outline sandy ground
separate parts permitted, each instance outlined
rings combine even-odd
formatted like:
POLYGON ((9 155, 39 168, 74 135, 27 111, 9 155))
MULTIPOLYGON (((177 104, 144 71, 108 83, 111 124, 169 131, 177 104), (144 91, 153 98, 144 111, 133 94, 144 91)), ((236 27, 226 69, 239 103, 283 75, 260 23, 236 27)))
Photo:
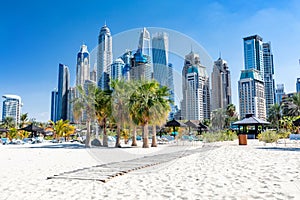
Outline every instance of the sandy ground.
POLYGON ((72 170, 101 164, 138 158, 143 156, 180 151, 197 148, 206 148, 207 144, 202 147, 198 145, 173 145, 169 146, 163 145, 157 148, 144 149, 140 148, 109 149, 101 148, 87 150, 76 145, 52 146, 30 145, 24 146, 0 145, 1 166, 0 175, 0 199, 70 199, 74 200, 79 199, 279 199, 300 199, 300 144, 276 145, 265 145, 257 141, 248 141, 248 146, 237 146, 238 141, 209 144, 219 146, 217 148, 173 160, 169 162, 138 170, 116 177, 105 183, 92 180, 57 179, 46 179, 56 174, 72 170))

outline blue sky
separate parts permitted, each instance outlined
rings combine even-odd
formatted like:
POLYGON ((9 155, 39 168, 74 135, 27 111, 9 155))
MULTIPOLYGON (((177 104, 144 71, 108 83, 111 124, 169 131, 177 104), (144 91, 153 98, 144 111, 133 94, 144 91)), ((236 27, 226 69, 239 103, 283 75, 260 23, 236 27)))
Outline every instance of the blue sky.
POLYGON ((59 1, 55 0, 49 1, 29 1, 6 1, 1 3, 0 14, 0 42, 1 46, 0 55, 1 62, 0 85, 0 95, 9 94, 15 94, 21 96, 24 104, 23 113, 28 112, 30 117, 42 121, 48 121, 50 110, 50 93, 57 85, 58 64, 63 63, 69 66, 71 73, 71 83, 74 83, 75 77, 76 55, 82 43, 88 44, 89 49, 93 49, 97 44, 98 33, 105 20, 113 35, 130 29, 144 27, 161 27, 176 30, 191 37, 204 47, 213 59, 217 59, 221 50, 223 59, 227 60, 232 74, 232 82, 233 104, 238 104, 237 82, 243 65, 243 47, 242 38, 255 34, 259 34, 265 42, 271 41, 274 58, 276 83, 284 83, 286 93, 295 91, 296 78, 300 76, 299 56, 300 48, 300 4, 297 0, 293 1, 283 0, 248 0, 190 1, 184 0, 162 1, 158 0, 146 1, 98 1, 94 0, 84 1, 59 1))

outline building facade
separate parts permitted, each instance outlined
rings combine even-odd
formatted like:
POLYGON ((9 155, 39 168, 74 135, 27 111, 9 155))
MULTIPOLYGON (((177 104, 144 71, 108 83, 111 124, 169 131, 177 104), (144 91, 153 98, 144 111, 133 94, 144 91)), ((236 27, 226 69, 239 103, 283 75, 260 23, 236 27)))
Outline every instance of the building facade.
POLYGON ((85 80, 89 80, 90 78, 90 56, 86 45, 82 45, 80 50, 77 55, 77 59, 76 74, 76 86, 80 85, 81 86, 83 87, 85 80))
POLYGON ((124 61, 120 58, 119 58, 115 60, 111 66, 110 75, 110 80, 118 80, 122 78, 122 72, 125 65, 124 61))
POLYGON ((98 38, 98 42, 97 63, 97 80, 98 88, 99 86, 102 90, 106 90, 109 89, 109 81, 110 67, 112 63, 113 59, 112 50, 112 37, 110 31, 110 29, 105 25, 101 28, 100 33, 98 38))
POLYGON ((211 81, 212 85, 211 94, 211 110, 220 109, 218 108, 226 109, 228 105, 232 103, 231 84, 231 78, 230 73, 227 62, 220 58, 218 60, 214 62, 213 71, 211 75, 211 81))
POLYGON ((189 120, 199 120, 210 119, 210 95, 209 78, 207 74, 205 66, 201 65, 199 55, 192 52, 185 56, 185 64, 182 71, 183 83, 182 81, 183 88, 182 86, 183 92, 183 99, 181 103, 181 113, 182 119, 189 120))
POLYGON ((153 75, 154 79, 158 81, 160 85, 165 86, 169 85, 168 84, 168 36, 166 33, 158 33, 152 37, 152 57, 153 71, 153 75))
POLYGON ((22 104, 21 97, 16 95, 3 95, 2 97, 4 98, 2 110, 2 121, 5 120, 6 117, 11 117, 14 121, 16 124, 20 123, 21 110, 22 104))
POLYGON ((275 102, 275 89, 274 72, 273 55, 271 49, 271 43, 269 42, 267 43, 263 43, 263 51, 264 71, 264 81, 265 93, 266 109, 266 113, 268 117, 269 109, 275 102))
POLYGON ((264 82, 263 82, 260 74, 258 70, 253 69, 250 69, 246 70, 242 70, 239 82, 238 81, 239 101, 240 116, 242 119, 246 117, 247 114, 254 114, 256 118, 257 117, 263 120, 266 120, 266 111, 264 91, 264 82))
POLYGON ((253 35, 255 36, 251 36, 243 38, 244 44, 244 59, 245 69, 253 69, 257 70, 260 74, 261 77, 264 78, 264 70, 263 51, 263 43, 262 38, 258 35, 253 35))
POLYGON ((285 96, 284 88, 284 84, 277 84, 276 93, 275 91, 276 95, 275 102, 280 105, 282 101, 283 97, 284 96, 285 96))
POLYGON ((58 92, 56 88, 55 91, 54 89, 51 93, 51 109, 50 114, 51 112, 50 118, 52 122, 53 120, 53 122, 57 121, 57 112, 56 114, 57 110, 58 96, 58 92))
POLYGON ((56 121, 61 119, 66 120, 68 119, 67 115, 68 111, 68 92, 70 85, 70 75, 68 66, 61 64, 59 64, 58 84, 57 98, 56 113, 56 121))
MULTIPOLYGON (((238 82, 239 100, 240 116, 242 119, 246 117, 247 114, 253 114, 254 116, 264 120, 266 119, 266 102, 265 95, 264 72, 264 55, 262 37, 256 35, 243 38, 244 44, 244 61, 245 69, 241 71, 240 81, 238 82)), ((271 52, 267 53, 267 47, 265 57, 272 58, 271 52)), ((269 63, 268 69, 274 65, 269 63)), ((270 59, 266 62, 271 62, 272 59, 270 59)))

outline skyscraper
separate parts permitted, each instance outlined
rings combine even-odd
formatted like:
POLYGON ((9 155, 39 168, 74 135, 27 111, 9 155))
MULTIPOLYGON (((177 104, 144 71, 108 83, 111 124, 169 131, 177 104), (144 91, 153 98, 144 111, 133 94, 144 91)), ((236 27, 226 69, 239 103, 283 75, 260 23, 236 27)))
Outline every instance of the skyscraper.
POLYGON ((207 74, 205 66, 201 65, 199 55, 192 52, 185 56, 185 64, 182 71, 183 83, 183 99, 181 103, 181 110, 182 108, 181 114, 183 119, 190 120, 197 120, 210 119, 210 105, 209 78, 207 74))
POLYGON ((2 96, 5 100, 3 101, 2 116, 2 121, 7 117, 12 117, 16 124, 20 122, 21 108, 22 106, 21 97, 16 95, 4 95, 2 96))
POLYGON ((169 118, 170 120, 174 118, 175 118, 175 114, 177 111, 177 109, 175 105, 175 99, 174 82, 173 71, 173 67, 172 63, 168 63, 168 68, 167 68, 168 70, 167 75, 168 73, 167 80, 167 86, 170 90, 170 96, 169 100, 173 103, 170 104, 171 110, 171 112, 169 114, 169 118))
POLYGON ((275 102, 280 105, 282 101, 282 97, 285 95, 284 88, 284 84, 277 84, 276 93, 276 95, 275 102))
POLYGON ((150 35, 149 31, 145 28, 144 27, 142 31, 141 31, 139 40, 138 49, 140 49, 141 53, 141 54, 146 56, 151 57, 151 53, 150 40, 150 35))
POLYGON ((105 25, 101 28, 100 33, 98 39, 98 44, 97 65, 97 83, 99 87, 103 90, 105 90, 109 89, 109 81, 110 67, 112 63, 113 58, 112 51, 112 37, 109 28, 105 25))
MULTIPOLYGON (((71 122, 75 122, 73 111, 74 104, 73 100, 75 99, 76 95, 76 88, 74 87, 70 87, 68 90, 68 100, 67 115, 67 119, 71 122)), ((83 85, 84 87, 84 84, 83 85)))
POLYGON ((151 80, 153 76, 150 61, 149 62, 150 57, 143 55, 140 49, 138 49, 131 59, 130 80, 151 80))
POLYGON ((256 118, 257 117, 264 120, 266 119, 266 108, 265 104, 264 87, 264 82, 263 82, 260 74, 259 71, 252 68, 253 69, 242 70, 239 82, 238 81, 239 101, 240 117, 245 118, 247 114, 254 114, 256 118))
POLYGON ((130 80, 130 76, 131 64, 131 59, 133 58, 132 51, 126 50, 126 51, 121 57, 121 58, 123 61, 125 65, 124 66, 122 71, 122 75, 125 80, 130 80))
POLYGON ((59 63, 58 85, 57 99, 56 112, 57 120, 64 119, 62 120, 67 120, 68 104, 68 91, 70 83, 70 77, 69 70, 67 66, 59 63))
POLYGON ((90 56, 86 45, 82 45, 80 50, 77 55, 77 59, 76 76, 76 86, 80 85, 81 86, 83 87, 84 83, 85 80, 89 80, 90 78, 90 56))
POLYGON ((212 110, 219 109, 219 108, 226 109, 227 105, 231 104, 231 81, 230 72, 228 68, 228 65, 226 61, 220 58, 218 60, 214 62, 213 71, 211 77, 212 88, 211 93, 211 108, 212 110))
POLYGON ((55 122, 56 120, 57 122, 57 105, 58 97, 58 93, 57 89, 56 89, 52 91, 51 94, 51 115, 50 117, 51 121, 55 122))
POLYGON ((122 72, 125 65, 122 59, 120 58, 119 58, 115 60, 111 66, 110 79, 111 80, 118 80, 122 78, 122 72))
POLYGON ((265 98, 264 75, 264 69, 263 44, 262 39, 259 35, 250 36, 243 39, 244 43, 244 60, 245 70, 242 69, 240 79, 238 83, 239 99, 240 117, 245 118, 247 114, 254 114, 255 116, 264 120, 266 119, 266 105, 265 98))
POLYGON ((274 76, 274 72, 273 55, 271 49, 271 43, 269 42, 267 43, 263 43, 263 51, 264 71, 264 85, 265 89, 266 109, 266 113, 268 117, 268 115, 270 106, 275 104, 275 82, 273 76, 274 76))
POLYGON ((165 33, 157 33, 152 39, 152 55, 153 71, 153 75, 154 79, 158 81, 162 86, 167 86, 168 84, 168 65, 167 67, 168 61, 168 35, 165 33))
POLYGON ((254 69, 258 71, 263 79, 264 77, 264 70, 263 51, 263 44, 262 39, 260 36, 256 35, 252 36, 251 36, 243 38, 244 44, 244 59, 245 69, 254 69))

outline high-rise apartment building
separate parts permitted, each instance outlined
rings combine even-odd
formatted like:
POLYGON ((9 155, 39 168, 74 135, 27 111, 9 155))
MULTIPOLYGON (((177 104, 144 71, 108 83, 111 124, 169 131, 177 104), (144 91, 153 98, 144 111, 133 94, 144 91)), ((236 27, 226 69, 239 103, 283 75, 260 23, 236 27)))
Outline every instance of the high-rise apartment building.
POLYGON ((111 66, 110 75, 110 80, 118 80, 122 78, 122 72, 125 65, 124 61, 120 58, 119 58, 115 60, 111 66))
MULTIPOLYGON (((76 88, 74 87, 70 87, 68 90, 68 100, 67 115, 67 119, 71 122, 75 122, 73 111, 74 105, 74 101, 76 97, 76 88)), ((84 84, 83 85, 84 87, 84 84)))
POLYGON ((2 110, 2 121, 7 117, 11 117, 14 121, 16 123, 20 123, 20 119, 21 111, 22 104, 21 97, 16 95, 3 95, 2 97, 4 98, 2 110))
POLYGON ((246 70, 242 70, 239 82, 238 81, 239 101, 240 117, 245 118, 247 114, 254 114, 254 116, 264 120, 266 119, 266 111, 264 91, 264 83, 258 70, 252 69, 248 69, 246 70))
MULTIPOLYGON (((264 75, 264 67, 263 44, 262 39, 259 35, 256 35, 243 38, 244 44, 244 60, 245 70, 242 69, 240 79, 238 83, 239 99, 240 117, 245 118, 247 114, 254 114, 255 116, 264 120, 266 119, 266 102, 265 98, 264 75)), ((270 53, 269 57, 270 56, 272 57, 270 53)))
POLYGON ((130 76, 131 64, 131 59, 133 58, 132 51, 126 50, 126 51, 121 57, 122 61, 123 59, 124 65, 122 72, 122 75, 125 80, 130 80, 130 76))
POLYGON ((262 39, 260 36, 256 35, 252 36, 251 36, 243 38, 244 44, 244 59, 245 69, 253 69, 257 70, 260 74, 263 79, 264 77, 264 70, 263 51, 263 44, 262 39))
POLYGON ((218 60, 214 62, 213 71, 211 75, 211 81, 212 85, 211 94, 211 108, 212 110, 219 109, 219 108, 226 109, 227 105, 231 104, 232 101, 231 96, 232 98, 231 91, 231 78, 230 73, 227 62, 220 58, 218 60))
POLYGON ((140 49, 138 49, 136 53, 133 56, 133 58, 131 58, 131 68, 129 74, 130 72, 130 79, 133 80, 151 80, 153 76, 153 75, 150 62, 150 57, 143 55, 140 49))
POLYGON ((284 88, 284 84, 277 84, 276 92, 275 93, 276 95, 275 102, 280 105, 282 101, 283 96, 285 95, 284 88))
POLYGON ((82 45, 80 50, 77 55, 77 59, 76 74, 76 86, 78 86, 79 85, 83 87, 84 83, 85 80, 89 80, 90 78, 90 56, 86 45, 82 45))
POLYGON ((153 75, 154 79, 158 81, 162 86, 167 86, 168 84, 168 35, 165 33, 158 33, 152 37, 152 55, 153 71, 153 75))
POLYGON ((183 99, 181 103, 181 114, 183 119, 190 120, 197 120, 210 119, 210 95, 209 78, 206 71, 206 67, 201 64, 200 61, 199 55, 192 52, 185 56, 185 64, 182 71, 183 85, 182 90, 183 88, 183 99))
POLYGON ((105 25, 101 28, 100 33, 98 38, 98 42, 97 63, 97 83, 99 87, 103 90, 105 90, 109 89, 109 81, 110 67, 112 63, 113 59, 112 50, 112 37, 109 28, 105 25))
POLYGON ((268 117, 269 109, 275 102, 275 89, 274 72, 273 55, 271 49, 271 43, 269 42, 267 43, 263 43, 263 51, 264 71, 264 82, 265 92, 266 112, 266 113, 268 117))
POLYGON ((68 110, 68 92, 70 84, 70 78, 69 69, 66 65, 60 64, 59 65, 58 84, 57 98, 56 111, 56 120, 61 120, 59 119, 67 120, 68 118, 67 114, 68 110))

